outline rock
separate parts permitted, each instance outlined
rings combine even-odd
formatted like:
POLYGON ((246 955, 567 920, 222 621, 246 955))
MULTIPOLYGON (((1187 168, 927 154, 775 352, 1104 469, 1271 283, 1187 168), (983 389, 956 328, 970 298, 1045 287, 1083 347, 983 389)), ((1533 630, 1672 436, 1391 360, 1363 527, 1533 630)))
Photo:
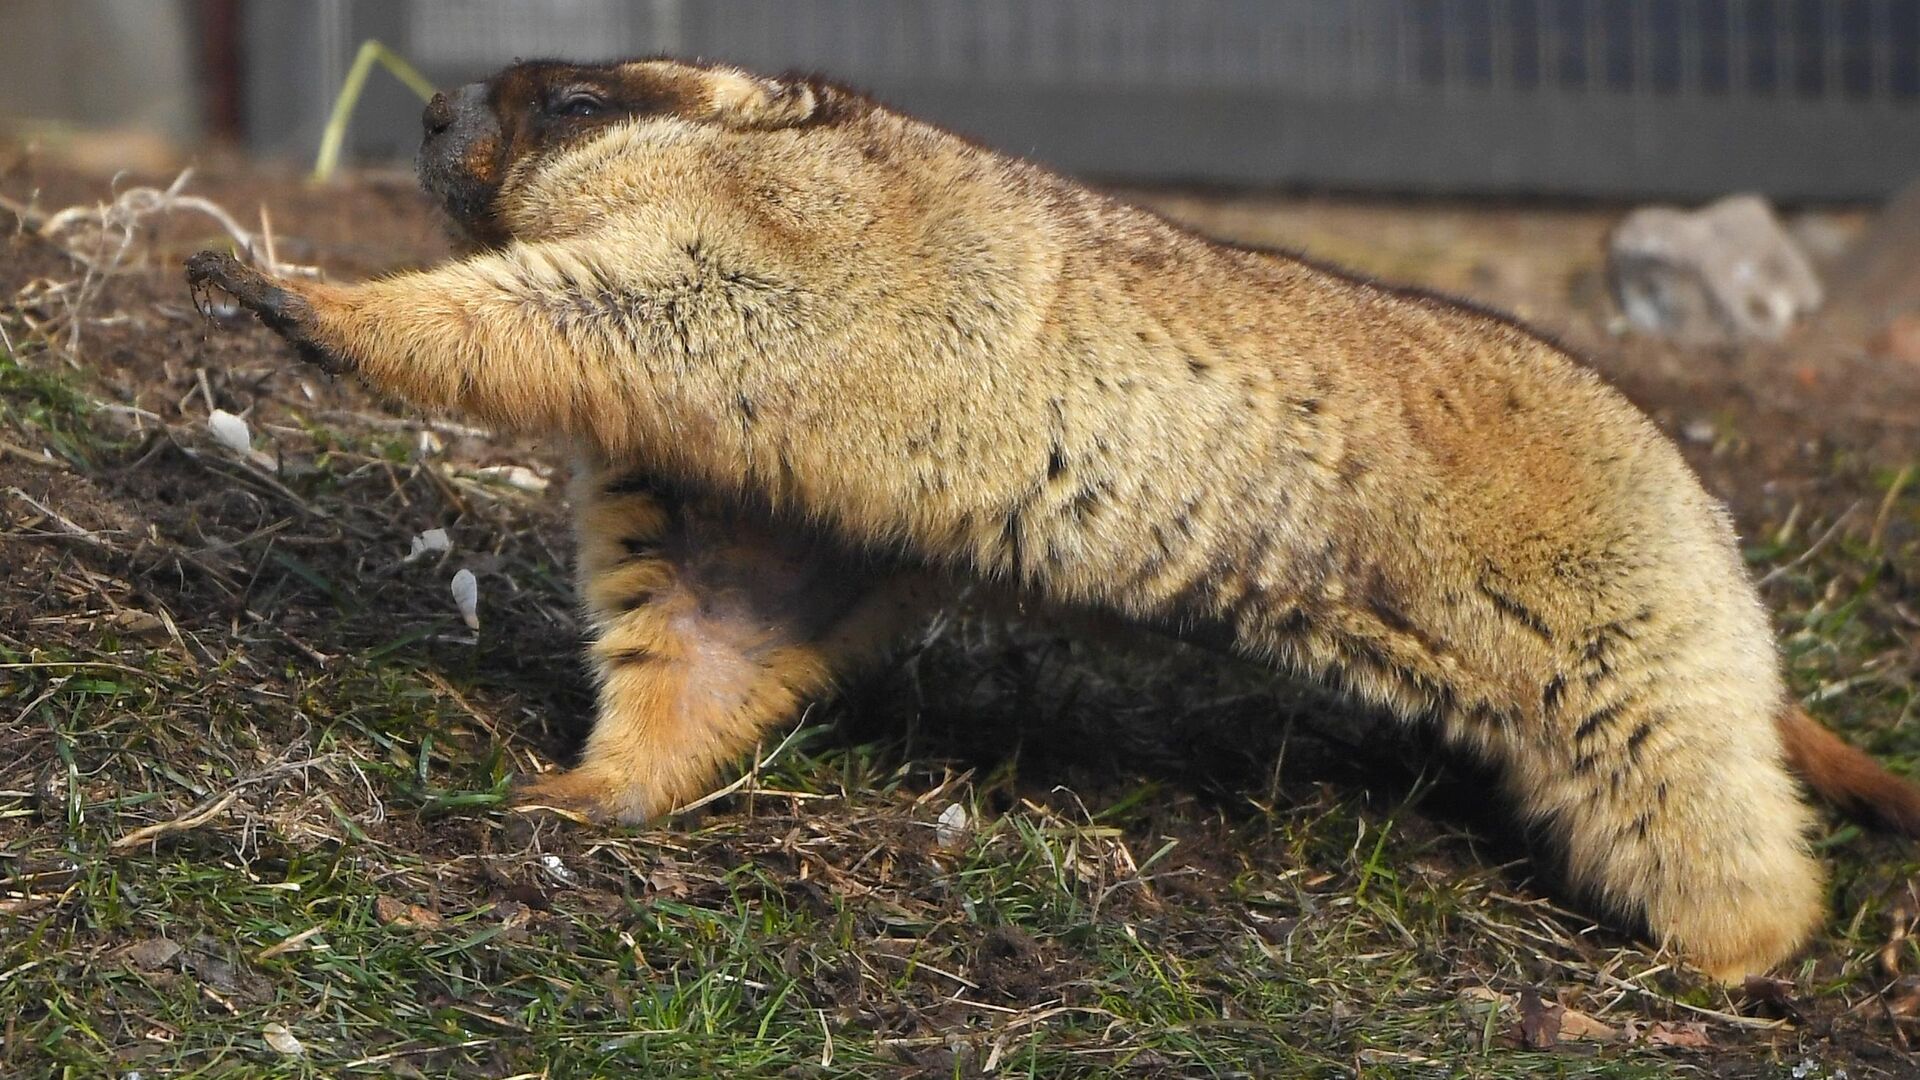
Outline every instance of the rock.
POLYGON ((1810 262, 1788 235, 1764 198, 1737 194, 1693 212, 1664 207, 1643 208, 1632 213, 1615 228, 1609 240, 1608 277, 1613 294, 1634 329, 1691 344, 1711 344, 1779 340, 1798 318, 1819 308, 1824 292, 1810 262))
POLYGON ((1852 248, 1860 233, 1859 227, 1832 214, 1818 211, 1806 211, 1793 216, 1786 224, 1787 232, 1797 246, 1824 275, 1825 270, 1840 263, 1852 248))

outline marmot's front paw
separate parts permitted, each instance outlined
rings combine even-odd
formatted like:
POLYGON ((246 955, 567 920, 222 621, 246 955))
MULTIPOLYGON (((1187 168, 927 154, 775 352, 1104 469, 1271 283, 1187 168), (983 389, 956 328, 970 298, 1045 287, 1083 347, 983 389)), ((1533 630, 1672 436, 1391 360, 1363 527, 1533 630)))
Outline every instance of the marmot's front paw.
POLYGON ((312 305, 298 292, 226 253, 208 250, 192 255, 185 264, 187 280, 197 299, 208 288, 218 288, 295 346, 303 359, 332 374, 341 374, 353 369, 352 361, 314 341, 315 320, 312 305))

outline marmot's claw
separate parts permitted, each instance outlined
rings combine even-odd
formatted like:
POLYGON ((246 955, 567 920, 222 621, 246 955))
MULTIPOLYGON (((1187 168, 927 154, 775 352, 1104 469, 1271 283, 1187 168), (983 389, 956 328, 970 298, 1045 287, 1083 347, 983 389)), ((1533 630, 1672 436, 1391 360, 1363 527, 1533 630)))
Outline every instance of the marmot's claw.
POLYGON ((196 307, 207 289, 215 288, 230 295, 239 305, 254 313, 262 322, 296 346, 303 359, 332 374, 342 374, 355 366, 347 359, 317 343, 312 334, 314 322, 311 306, 304 297, 230 254, 206 249, 191 256, 185 263, 187 281, 196 298, 196 307))
POLYGON ((217 288, 227 293, 248 310, 260 311, 266 302, 266 292, 273 288, 265 276, 229 254, 205 249, 191 256, 185 264, 188 283, 198 296, 209 288, 217 288))

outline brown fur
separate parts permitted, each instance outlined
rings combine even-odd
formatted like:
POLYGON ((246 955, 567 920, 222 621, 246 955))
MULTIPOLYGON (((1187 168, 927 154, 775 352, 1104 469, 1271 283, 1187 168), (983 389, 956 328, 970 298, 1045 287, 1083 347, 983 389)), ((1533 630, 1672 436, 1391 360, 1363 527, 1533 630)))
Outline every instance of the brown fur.
POLYGON ((1920 837, 1920 788, 1895 775, 1864 752, 1848 744, 1795 705, 1781 711, 1778 721, 1788 764, 1817 795, 1846 811, 1877 821, 1883 827, 1909 837, 1920 837))
POLYGON ((488 250, 435 269, 354 286, 269 281, 227 259, 196 256, 189 278, 228 289, 315 360, 412 404, 569 439, 579 449, 582 579, 602 682, 601 714, 579 769, 536 783, 533 795, 628 820, 669 808, 938 599, 943 575, 989 581, 1031 599, 1154 624, 1347 689, 1487 758, 1527 816, 1546 830, 1572 884, 1723 978, 1763 970, 1792 953, 1822 918, 1823 876, 1806 845, 1812 818, 1783 762, 1789 752, 1830 790, 1888 804, 1894 791, 1792 719, 1765 615, 1740 561, 1728 518, 1648 420, 1559 348, 1509 321, 1428 296, 1386 290, 1301 261, 1223 246, 826 84, 652 60, 607 66, 524 65, 429 109, 422 177, 488 250), (633 494, 638 474, 686 495, 633 494), (935 572, 897 576, 891 556, 935 572))

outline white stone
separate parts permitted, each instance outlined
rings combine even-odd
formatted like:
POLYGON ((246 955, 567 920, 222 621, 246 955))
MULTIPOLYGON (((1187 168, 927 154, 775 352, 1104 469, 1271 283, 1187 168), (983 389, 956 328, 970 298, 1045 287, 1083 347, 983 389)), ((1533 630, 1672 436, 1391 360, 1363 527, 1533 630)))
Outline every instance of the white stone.
POLYGON ((1813 267, 1760 196, 1737 194, 1695 211, 1655 206, 1634 211, 1615 228, 1609 240, 1608 279, 1615 297, 1634 330, 1693 344, 1709 344, 1780 340, 1799 318, 1818 309, 1825 295, 1813 267))

